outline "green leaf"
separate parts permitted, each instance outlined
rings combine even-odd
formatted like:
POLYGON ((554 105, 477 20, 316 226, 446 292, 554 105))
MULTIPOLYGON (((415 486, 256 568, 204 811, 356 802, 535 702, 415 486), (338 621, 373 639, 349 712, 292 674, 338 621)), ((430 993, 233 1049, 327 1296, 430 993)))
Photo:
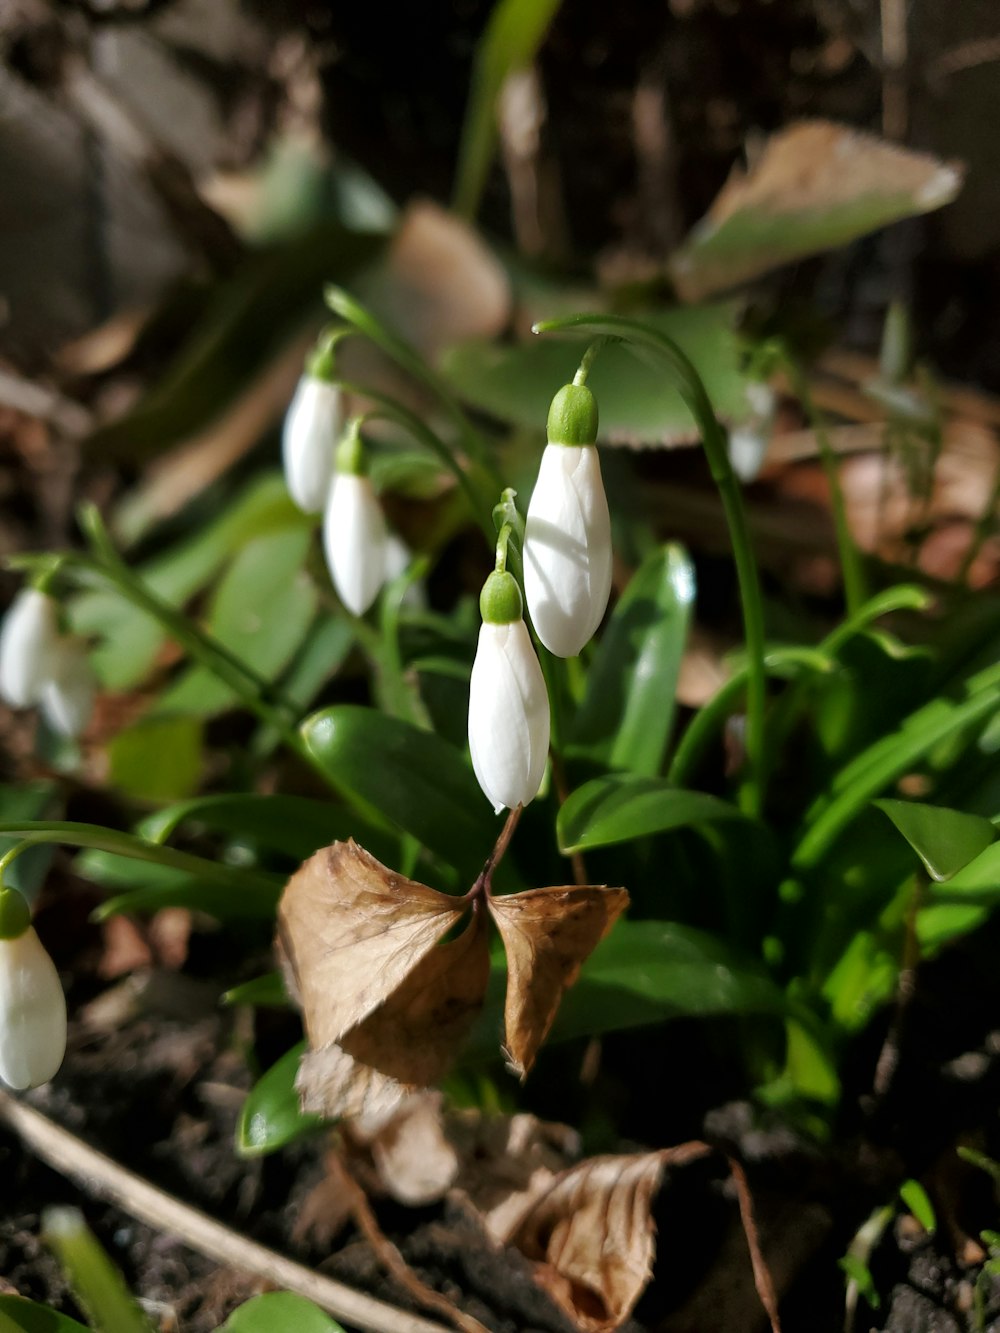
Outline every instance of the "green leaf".
POLYGON ((484 33, 477 46, 457 165, 454 194, 455 211, 470 221, 477 212, 495 151, 499 110, 498 103, 504 83, 509 75, 531 64, 559 7, 560 0, 497 0, 484 33))
POLYGON ((243 1157, 261 1156, 275 1151, 317 1130, 325 1123, 319 1116, 302 1114, 294 1084, 305 1043, 301 1041, 284 1054, 254 1085, 244 1102, 236 1128, 236 1150, 243 1157))
POLYGON ((954 874, 941 889, 933 889, 935 897, 982 901, 992 901, 1000 897, 1000 843, 995 842, 986 848, 975 858, 954 874))
MULTIPOLYGON (((61 804, 56 783, 46 780, 21 784, 0 786, 0 822, 21 824, 26 821, 32 821, 57 812, 52 808, 61 804)), ((49 871, 54 853, 52 847, 42 844, 21 852, 4 872, 3 881, 5 886, 16 889, 32 902, 49 871)), ((11 849, 22 839, 13 837, 0 837, 0 857, 11 849)))
POLYGON ((913 1179, 908 1179, 899 1187, 899 1194, 902 1201, 928 1234, 936 1231, 936 1217, 934 1208, 923 1186, 917 1181, 913 1179))
POLYGON ((303 1297, 291 1292, 269 1292, 255 1297, 238 1308, 216 1333, 344 1333, 343 1327, 318 1307, 303 1297))
POLYGON ((672 278, 686 300, 699 300, 807 255, 837 247, 897 220, 931 211, 953 201, 961 186, 962 171, 929 155, 912 152, 875 137, 824 121, 804 121, 776 133, 765 145, 748 172, 735 169, 707 215, 695 227, 681 249, 668 261, 672 278))
MULTIPOLYGON (((290 661, 306 637, 316 611, 317 593, 314 583, 303 567, 311 542, 311 529, 301 526, 264 534, 247 543, 239 552, 216 589, 207 626, 216 639, 265 679, 273 681, 290 661)), ((189 667, 176 684, 162 695, 156 708, 159 713, 187 712, 207 717, 234 705, 236 695, 207 668, 197 665, 189 667)))
POLYGON ((52 1309, 19 1296, 0 1294, 0 1332, 10 1333, 14 1330, 24 1333, 89 1333, 88 1329, 77 1321, 52 1309))
POLYGON ((319 800, 277 794, 233 793, 207 796, 171 805, 148 816, 137 827, 137 832, 154 842, 166 842, 180 826, 189 823, 211 831, 234 835, 302 861, 317 850, 335 841, 353 837, 380 859, 393 856, 394 840, 365 824, 349 810, 319 800))
POLYGON ((932 879, 939 882, 948 880, 971 862, 995 840, 996 828, 990 821, 979 816, 923 803, 883 798, 872 803, 884 812, 920 858, 932 879))
MULTIPOLYGON (((580 361, 580 342, 537 338, 511 347, 471 340, 446 351, 441 369, 456 392, 468 401, 504 422, 543 431, 554 390, 571 380, 580 361)), ((655 445, 696 439, 698 433, 680 392, 658 361, 647 359, 641 349, 614 342, 601 349, 587 380, 600 406, 600 442, 655 445)), ((733 303, 643 312, 643 323, 671 337, 684 348, 702 378, 716 412, 724 418, 738 419, 750 413, 735 327, 738 311, 733 303)))
MULTIPOLYGON (((354 643, 355 629, 350 620, 343 616, 325 616, 315 621, 295 659, 281 680, 282 696, 303 711, 311 704, 322 686, 335 676, 347 657, 354 643)), ((252 748, 255 755, 268 755, 280 741, 280 735, 274 727, 262 726, 253 737, 252 748)))
POLYGON ((42 1237, 60 1262, 76 1300, 85 1312, 92 1326, 101 1333, 154 1333, 151 1321, 129 1291, 121 1272, 90 1230, 78 1208, 66 1206, 48 1207, 42 1213, 42 1237))
POLYGON ((113 894, 93 912, 95 919, 100 920, 125 912, 151 913, 168 906, 183 906, 204 912, 220 920, 255 919, 273 919, 280 891, 280 879, 271 889, 263 883, 250 882, 229 888, 178 869, 90 848, 74 860, 74 871, 83 878, 98 884, 113 894))
POLYGON ((630 580, 607 625, 588 673, 587 690, 573 728, 568 752, 611 767, 653 777, 660 772, 674 719, 676 686, 695 595, 695 570, 684 549, 673 543, 651 553, 630 580))
POLYGON ((285 988, 281 973, 277 971, 273 971, 232 988, 221 996, 221 1003, 227 1006, 233 1006, 241 1004, 267 1008, 289 1008, 291 1003, 285 988))
POLYGON ((456 748, 434 734, 368 708, 340 704, 313 715, 303 725, 302 734, 313 755, 321 762, 336 789, 366 812, 377 812, 402 831, 410 834, 447 863, 470 875, 478 871, 499 833, 499 826, 465 758, 456 748))
POLYGON ((557 818, 557 833, 559 845, 564 854, 627 841, 708 821, 745 818, 734 806, 712 795, 675 788, 664 779, 618 774, 614 774, 595 779, 572 792, 561 808, 557 818))
POLYGON ((856 1285, 859 1293, 873 1310, 877 1310, 880 1306, 881 1302, 873 1277, 867 1264, 860 1256, 849 1253, 838 1260, 839 1266, 856 1285))
POLYGON ((202 724, 199 718, 184 716, 158 717, 150 716, 119 733, 108 743, 109 781, 137 801, 175 800, 197 789, 202 769, 202 724))

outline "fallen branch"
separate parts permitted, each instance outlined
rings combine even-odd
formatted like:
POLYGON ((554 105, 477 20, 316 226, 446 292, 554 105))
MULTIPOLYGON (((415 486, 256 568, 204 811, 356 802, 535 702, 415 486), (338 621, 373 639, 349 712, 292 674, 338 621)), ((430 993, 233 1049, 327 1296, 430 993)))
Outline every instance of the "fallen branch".
POLYGON ((32 1108, 0 1090, 0 1121, 10 1127, 32 1151, 58 1172, 74 1180, 99 1197, 116 1203, 132 1216, 222 1264, 257 1277, 274 1286, 301 1295, 335 1316, 368 1333, 452 1333, 447 1327, 407 1313, 309 1269, 253 1241, 163 1191, 91 1147, 32 1108))

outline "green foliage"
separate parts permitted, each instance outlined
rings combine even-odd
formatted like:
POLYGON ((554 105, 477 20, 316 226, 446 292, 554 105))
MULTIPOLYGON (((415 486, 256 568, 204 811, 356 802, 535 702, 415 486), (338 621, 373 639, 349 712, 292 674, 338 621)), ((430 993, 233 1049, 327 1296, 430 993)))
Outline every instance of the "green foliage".
POLYGON ((14 1333, 15 1329, 23 1333, 88 1333, 87 1328, 79 1322, 48 1307, 19 1296, 0 1294, 0 1333, 14 1333))
POLYGON ((253 1298, 238 1308, 217 1333, 344 1333, 342 1326, 308 1300, 291 1292, 269 1292, 253 1298))
POLYGON ((236 1147, 241 1156, 250 1157, 268 1154, 316 1131, 322 1124, 321 1118, 301 1112, 294 1084, 305 1043, 300 1043, 289 1050, 258 1080, 244 1102, 236 1129, 236 1147))

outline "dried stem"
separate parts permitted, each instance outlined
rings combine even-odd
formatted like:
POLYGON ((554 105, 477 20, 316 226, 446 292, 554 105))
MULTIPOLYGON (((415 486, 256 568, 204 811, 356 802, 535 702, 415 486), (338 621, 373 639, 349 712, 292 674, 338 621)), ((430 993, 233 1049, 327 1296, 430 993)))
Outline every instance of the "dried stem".
POLYGON ((502 830, 478 877, 466 896, 469 902, 474 903, 481 898, 489 898, 491 894, 493 874, 505 853, 522 814, 523 806, 519 805, 515 808, 510 810, 502 830))
POLYGON ((782 1333, 778 1307, 778 1300, 773 1281, 762 1251, 754 1214, 752 1197, 744 1169, 734 1157, 727 1156, 730 1171, 736 1188, 741 1220, 746 1237, 752 1265, 755 1286, 762 1305, 770 1321, 772 1333, 782 1333))

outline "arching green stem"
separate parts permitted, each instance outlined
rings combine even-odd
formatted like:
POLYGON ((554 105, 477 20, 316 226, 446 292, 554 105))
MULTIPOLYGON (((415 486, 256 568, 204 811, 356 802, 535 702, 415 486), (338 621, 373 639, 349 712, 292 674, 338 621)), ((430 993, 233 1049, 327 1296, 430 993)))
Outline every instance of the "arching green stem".
POLYGON ((747 693, 746 774, 739 793, 740 806, 750 815, 759 815, 764 802, 764 722, 766 691, 764 622, 758 572, 750 540, 740 487, 730 463, 725 432, 718 421, 701 378, 688 357, 669 337, 636 321, 615 315, 585 314, 535 324, 535 333, 577 332, 595 334, 624 341, 654 352, 674 381, 700 429, 708 465, 720 495, 729 530, 740 589, 748 662, 747 693))

